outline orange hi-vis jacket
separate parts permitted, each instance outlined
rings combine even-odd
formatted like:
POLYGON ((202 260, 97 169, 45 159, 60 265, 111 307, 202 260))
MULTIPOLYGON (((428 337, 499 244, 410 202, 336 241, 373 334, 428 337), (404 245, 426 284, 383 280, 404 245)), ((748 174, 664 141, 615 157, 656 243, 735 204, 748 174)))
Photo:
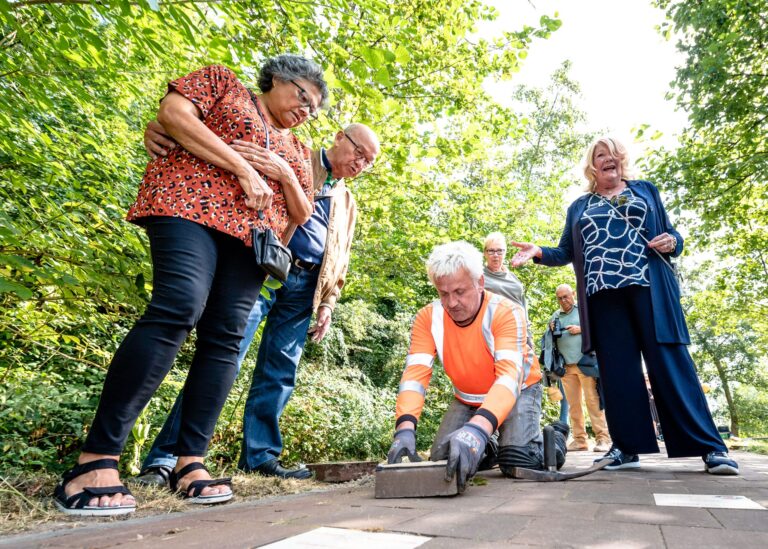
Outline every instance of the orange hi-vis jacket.
POLYGON ((396 408, 396 417, 411 416, 418 420, 423 409, 425 393, 431 378, 434 358, 437 354, 453 384, 455 397, 463 403, 484 409, 495 417, 498 426, 506 419, 512 409, 521 390, 540 381, 541 374, 538 362, 527 342, 527 323, 524 309, 508 299, 485 291, 482 306, 473 323, 461 328, 453 322, 438 300, 420 310, 413 324, 410 347, 400 384, 396 408))

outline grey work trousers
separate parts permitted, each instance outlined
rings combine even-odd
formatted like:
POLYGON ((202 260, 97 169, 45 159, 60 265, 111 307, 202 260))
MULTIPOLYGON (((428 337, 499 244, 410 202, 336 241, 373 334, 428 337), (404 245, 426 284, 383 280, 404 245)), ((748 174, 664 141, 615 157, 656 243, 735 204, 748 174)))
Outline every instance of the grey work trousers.
MULTIPOLYGON (((498 429, 499 456, 506 456, 505 460, 498 460, 501 466, 515 466, 536 469, 543 469, 543 439, 540 427, 542 386, 538 383, 522 390, 512 410, 498 429)), ((474 416, 478 408, 463 403, 454 399, 444 415, 431 449, 430 460, 435 461, 447 459, 449 450, 449 434, 460 428, 474 416)))

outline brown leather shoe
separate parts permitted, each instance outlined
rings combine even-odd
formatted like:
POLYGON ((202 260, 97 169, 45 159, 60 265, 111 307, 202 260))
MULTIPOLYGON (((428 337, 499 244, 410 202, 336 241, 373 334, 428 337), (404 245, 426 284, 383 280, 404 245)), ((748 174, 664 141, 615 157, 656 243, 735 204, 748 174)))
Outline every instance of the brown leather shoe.
POLYGON ((272 476, 287 479, 289 478, 301 480, 310 478, 312 475, 311 471, 301 464, 295 469, 290 469, 283 467, 277 459, 271 459, 252 470, 266 476, 272 476))
POLYGON ((610 440, 608 441, 603 440, 601 441, 597 441, 597 442, 593 449, 594 452, 606 453, 607 452, 611 449, 611 444, 612 444, 610 440))
POLYGON ((588 445, 584 442, 580 442, 575 440, 568 445, 567 450, 570 451, 585 451, 589 450, 589 449, 588 445))

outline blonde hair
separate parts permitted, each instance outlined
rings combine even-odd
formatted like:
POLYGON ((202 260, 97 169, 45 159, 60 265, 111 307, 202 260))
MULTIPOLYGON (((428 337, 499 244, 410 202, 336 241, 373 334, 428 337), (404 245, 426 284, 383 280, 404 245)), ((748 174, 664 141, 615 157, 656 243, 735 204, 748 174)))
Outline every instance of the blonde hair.
POLYGON ((629 175, 629 159, 628 152, 625 146, 616 139, 609 137, 600 137, 591 144, 586 151, 584 167, 583 169, 584 175, 588 182, 585 191, 590 192, 595 192, 596 188, 596 169, 594 165, 594 153, 597 146, 602 144, 608 148, 611 155, 619 161, 622 180, 626 180, 629 175))
POLYGON ((435 246, 426 263, 427 271, 430 282, 434 285, 436 280, 445 276, 451 276, 464 269, 468 272, 474 282, 478 281, 483 273, 483 258, 482 253, 466 241, 457 241, 435 246))
POLYGON ((506 239, 503 233, 499 232, 493 232, 488 234, 485 239, 483 245, 483 250, 485 251, 491 243, 498 241, 502 243, 505 250, 507 249, 506 239))

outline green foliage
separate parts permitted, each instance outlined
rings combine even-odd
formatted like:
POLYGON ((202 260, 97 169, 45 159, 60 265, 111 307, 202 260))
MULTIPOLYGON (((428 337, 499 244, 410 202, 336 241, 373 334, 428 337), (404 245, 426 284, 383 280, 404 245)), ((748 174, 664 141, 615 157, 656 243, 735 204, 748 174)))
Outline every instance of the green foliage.
POLYGON ((711 384, 714 389, 713 396, 724 398, 727 420, 733 433, 740 437, 745 420, 753 428, 762 421, 759 414, 754 414, 755 407, 747 404, 750 400, 736 397, 747 387, 756 388, 764 392, 768 389, 768 363, 765 359, 768 343, 762 335, 768 328, 763 315, 750 304, 745 305, 744 297, 738 288, 731 285, 731 271, 719 269, 708 260, 686 275, 688 294, 684 300, 692 343, 692 353, 702 382, 711 384))
MULTIPOLYGON (((359 301, 339 304, 334 313, 333 324, 322 344, 308 343, 298 374, 296 389, 281 418, 281 426, 285 447, 282 458, 287 462, 311 462, 348 459, 381 459, 391 444, 397 388, 407 348, 411 318, 401 314, 394 320, 389 320, 375 312, 373 306, 359 301)), ((221 416, 210 452, 212 458, 223 463, 236 463, 240 449, 243 409, 254 365, 247 362, 239 377, 221 416)), ((443 413, 452 396, 452 386, 440 368, 436 367, 419 430, 419 449, 429 449, 443 413)), ((162 407, 161 422, 168 406, 162 407)))
POLYGON ((764 3, 750 0, 662 0, 657 4, 667 10, 668 19, 661 31, 671 37, 673 31, 678 38, 678 49, 687 56, 673 84, 673 93, 679 106, 688 112, 690 124, 681 137, 680 146, 676 151, 661 150, 650 156, 647 163, 650 174, 674 197, 673 209, 685 209, 693 214, 688 223, 692 235, 701 246, 708 245, 723 258, 738 259, 731 267, 748 296, 765 306, 768 238, 768 154, 765 137, 768 127, 768 35, 764 3))
POLYGON ((687 256, 699 258, 686 285, 688 317, 694 342, 694 356, 703 379, 716 382, 716 395, 723 394, 733 432, 754 419, 754 408, 742 408, 737 396, 766 370, 764 335, 768 327, 764 319, 768 286, 768 154, 765 137, 768 130, 768 48, 768 26, 764 2, 748 0, 660 0, 655 3, 668 12, 660 31, 668 37, 676 36, 678 49, 687 57, 677 71, 671 95, 689 115, 689 126, 684 130, 677 150, 657 150, 645 160, 646 173, 672 198, 670 211, 683 220, 690 236, 686 241, 687 256))
POLYGON ((297 390, 288 405, 281 421, 281 430, 286 440, 290 441, 283 452, 287 461, 333 461, 347 459, 381 459, 390 446, 396 393, 390 389, 379 389, 362 379, 359 371, 349 368, 336 368, 329 370, 305 366, 298 378, 297 390))
POLYGON ((768 437, 768 391, 766 391, 766 385, 759 386, 747 385, 741 385, 735 392, 735 405, 738 410, 741 418, 740 429, 740 436, 745 437, 768 437))

